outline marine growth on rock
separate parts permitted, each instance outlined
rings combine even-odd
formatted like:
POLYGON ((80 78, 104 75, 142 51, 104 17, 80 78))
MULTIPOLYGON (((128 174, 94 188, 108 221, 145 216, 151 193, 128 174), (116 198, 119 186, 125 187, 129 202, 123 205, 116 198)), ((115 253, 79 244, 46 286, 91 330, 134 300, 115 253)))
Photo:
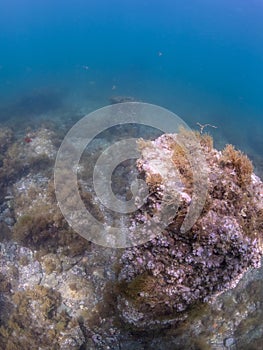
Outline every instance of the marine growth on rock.
POLYGON ((164 324, 168 322, 177 322, 184 318, 188 309, 197 304, 212 300, 217 295, 235 286, 247 269, 260 266, 262 252, 263 208, 263 184, 253 172, 252 164, 246 156, 229 145, 221 152, 214 149, 211 136, 196 134, 191 136, 198 138, 206 161, 207 173, 207 190, 205 203, 198 219, 189 231, 183 233, 180 228, 189 208, 193 191, 193 172, 184 147, 191 138, 190 133, 182 131, 178 134, 165 134, 153 141, 139 140, 141 156, 137 163, 138 170, 148 185, 150 194, 144 207, 134 215, 133 226, 142 221, 142 215, 147 223, 157 212, 161 215, 164 192, 169 193, 169 201, 178 203, 177 212, 163 232, 155 232, 155 238, 145 244, 127 249, 123 253, 120 260, 118 307, 123 320, 137 327, 147 327, 151 324, 164 324), (181 179, 180 185, 170 177, 173 172, 169 159, 173 160, 174 167, 179 171, 181 179))

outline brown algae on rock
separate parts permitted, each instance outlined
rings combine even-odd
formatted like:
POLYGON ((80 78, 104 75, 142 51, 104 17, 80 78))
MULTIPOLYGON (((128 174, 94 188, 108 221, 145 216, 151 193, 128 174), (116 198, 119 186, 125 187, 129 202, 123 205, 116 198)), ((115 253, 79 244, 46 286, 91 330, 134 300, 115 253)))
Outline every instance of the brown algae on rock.
MULTIPOLYGON (((70 229, 58 208, 55 196, 51 171, 57 145, 53 142, 56 138, 53 132, 42 128, 29 134, 32 141, 25 143, 21 137, 16 139, 12 131, 6 128, 0 134, 1 146, 1 217, 6 221, 1 221, 0 260, 0 348, 10 349, 133 349, 224 349, 225 339, 232 339, 240 348, 249 341, 248 335, 252 333, 254 344, 260 344, 261 328, 253 334, 253 326, 261 323, 262 313, 262 278, 260 269, 249 271, 254 267, 259 267, 262 253, 263 205, 263 189, 261 180, 252 173, 251 163, 242 153, 229 146, 221 153, 213 148, 213 140, 209 135, 196 133, 209 169, 207 198, 200 217, 190 231, 183 233, 179 230, 192 200, 194 175, 184 144, 175 140, 190 139, 192 135, 182 130, 180 135, 165 135, 154 141, 139 140, 139 146, 142 156, 137 162, 140 175, 145 179, 150 195, 143 208, 134 215, 133 220, 141 220, 143 210, 146 218, 159 215, 163 196, 164 186, 169 185, 172 190, 167 201, 179 200, 179 208, 171 222, 162 232, 155 232, 155 238, 140 246, 123 250, 114 250, 100 247, 88 242, 70 229), (164 149, 170 152, 172 161, 169 165, 169 183, 165 177, 164 149), (158 167, 149 169, 145 166, 149 152, 158 167), (180 175, 181 182, 173 184, 173 174, 180 175)), ((103 223, 105 213, 83 180, 79 185, 81 196, 87 208, 103 223)), ((68 201, 71 196, 70 187, 66 187, 68 201)), ((89 155, 87 155, 87 169, 89 173, 89 155)))
MULTIPOLYGON (((193 304, 212 300, 217 295, 235 286, 247 269, 260 266, 260 259, 262 255, 262 204, 263 196, 262 191, 263 185, 259 178, 254 175, 252 165, 246 156, 229 144, 221 153, 212 148, 210 138, 204 135, 198 136, 209 169, 207 198, 205 206, 199 218, 190 230, 184 234, 180 230, 180 224, 184 218, 191 200, 181 200, 178 212, 165 230, 149 242, 137 247, 126 249, 122 256, 119 277, 121 289, 121 294, 119 298, 119 309, 125 321, 137 327, 146 327, 150 324, 161 324, 165 318, 175 323, 179 322, 193 304)), ((139 146, 142 156, 138 161, 138 167, 150 189, 151 196, 144 208, 150 216, 154 214, 152 208, 157 207, 164 191, 163 187, 167 182, 164 175, 171 176, 170 162, 166 173, 163 169, 166 165, 166 159, 164 155, 167 149, 173 149, 173 159, 175 167, 178 167, 184 186, 177 189, 183 199, 188 198, 191 194, 192 183, 191 168, 184 149, 177 142, 177 137, 189 137, 184 130, 181 135, 164 135, 153 141, 140 141, 139 146), (162 167, 162 175, 158 172, 162 167), (155 158, 153 164, 153 151, 155 158)), ((140 220, 140 213, 134 216, 134 221, 140 220)), ((179 201, 175 195, 174 201, 179 201)))

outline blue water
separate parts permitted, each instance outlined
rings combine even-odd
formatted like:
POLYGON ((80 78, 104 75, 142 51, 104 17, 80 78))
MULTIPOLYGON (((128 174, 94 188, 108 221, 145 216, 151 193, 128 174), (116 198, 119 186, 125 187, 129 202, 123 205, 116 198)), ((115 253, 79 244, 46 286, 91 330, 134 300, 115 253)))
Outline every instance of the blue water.
POLYGON ((263 144, 263 4, 262 0, 140 0, 96 0, 11 0, 7 1, 1 0, 0 5, 0 109, 0 117, 4 119, 12 117, 20 100, 43 91, 58 94, 70 104, 78 104, 80 109, 90 109, 108 104, 109 97, 113 95, 131 95, 143 101, 158 104, 175 112, 191 126, 195 126, 197 122, 214 124, 219 128, 212 130, 218 146, 222 146, 226 142, 234 143, 252 157, 258 167, 262 166, 263 144))

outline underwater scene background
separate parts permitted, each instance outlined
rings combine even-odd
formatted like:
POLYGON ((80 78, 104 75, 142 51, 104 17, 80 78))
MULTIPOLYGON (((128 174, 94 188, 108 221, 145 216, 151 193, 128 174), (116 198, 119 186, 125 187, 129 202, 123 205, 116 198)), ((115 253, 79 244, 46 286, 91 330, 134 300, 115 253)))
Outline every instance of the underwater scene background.
MULTIPOLYGON (((0 349, 124 350, 185 350, 223 350, 262 349, 263 329, 263 271, 262 267, 263 195, 263 23, 263 2, 259 0, 140 0, 38 0, 1 0, 0 5, 0 349), (85 239, 72 230, 60 211, 54 188, 54 165, 58 149, 69 128, 87 114, 101 107, 127 100, 151 103, 171 110, 201 134, 196 134, 210 167, 208 194, 198 224, 185 237, 176 231, 181 219, 179 215, 163 235, 137 247, 122 249, 103 247, 85 239), (204 124, 210 124, 205 129, 213 138, 201 132, 204 124), (240 152, 225 144, 233 144, 240 152), (167 286, 170 293, 163 292, 167 286)), ((92 168, 100 155, 119 135, 154 138, 160 135, 151 129, 116 127, 101 133, 83 154, 77 170, 79 191, 86 208, 101 222, 125 225, 125 219, 99 203, 94 190, 92 168)), ((178 167, 189 191, 192 176, 187 170, 189 163, 175 136, 171 142, 165 135, 153 142, 156 159, 163 165, 162 151, 173 146, 173 161, 178 167)), ((134 163, 128 161, 120 164, 113 174, 113 192, 121 198, 128 198, 134 163)), ((149 172, 146 177, 152 195, 149 215, 158 210, 160 178, 149 172)), ((187 193, 180 193, 184 215, 191 199, 187 193)), ((71 199, 71 187, 65 186, 64 198, 71 199)), ((150 143, 141 141, 141 151, 146 153, 150 143)), ((189 134, 182 132, 181 138, 189 141, 189 134)), ((96 235, 98 231, 91 226, 88 233, 96 235)))
POLYGON ((192 127, 196 127, 196 122, 213 124, 219 126, 214 135, 218 144, 233 143, 252 156, 258 166, 262 163, 263 103, 262 95, 263 87, 263 25, 262 21, 263 3, 259 0, 210 1, 206 0, 190 1, 149 0, 141 1, 86 1, 82 0, 72 1, 25 1, 11 0, 0 3, 0 41, 1 45, 0 68, 0 119, 7 119, 19 114, 19 107, 26 115, 27 109, 37 117, 37 112, 42 112, 64 106, 65 110, 72 107, 81 109, 84 113, 109 103, 109 97, 113 95, 130 95, 142 101, 157 104, 172 110, 188 123, 192 127))

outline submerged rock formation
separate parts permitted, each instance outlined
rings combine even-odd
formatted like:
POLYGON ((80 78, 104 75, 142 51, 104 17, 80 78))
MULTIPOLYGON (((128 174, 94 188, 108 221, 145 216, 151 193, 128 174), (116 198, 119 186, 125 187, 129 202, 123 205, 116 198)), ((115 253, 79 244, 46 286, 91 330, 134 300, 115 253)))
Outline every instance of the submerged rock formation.
MULTIPOLYGON (((54 161, 59 142, 57 132, 63 125, 53 129, 41 128, 22 135, 7 128, 0 129, 0 146, 1 150, 0 175, 1 183, 0 208, 0 349, 38 349, 91 350, 118 349, 131 350, 156 349, 160 350, 235 349, 248 349, 247 344, 262 344, 263 334, 263 270, 248 267, 258 267, 261 252, 263 183, 252 172, 251 162, 241 153, 228 146, 221 153, 212 148, 212 140, 208 136, 196 135, 200 142, 209 172, 207 199, 200 216, 193 227, 184 234, 180 228, 194 196, 192 182, 193 176, 186 152, 177 142, 183 137, 189 142, 189 135, 164 135, 154 141, 140 141, 139 146, 142 155, 137 164, 141 177, 145 178, 150 194, 145 204, 132 218, 134 224, 153 217, 162 218, 162 204, 167 198, 171 205, 176 198, 178 208, 176 216, 172 217, 167 228, 159 232, 153 232, 155 237, 149 242, 133 248, 118 250, 101 247, 87 241, 77 234, 68 226, 59 210, 54 193, 52 174, 54 161), (178 172, 167 166, 169 154, 178 172), (181 178, 180 182, 172 180, 179 174, 181 178), (169 182, 164 178, 165 173, 170 175, 169 182), (236 288, 230 289, 242 277, 236 288), (205 300, 214 300, 209 305, 205 300)), ((93 148, 83 160, 83 171, 88 178, 82 177, 83 185, 90 185, 89 176, 99 151, 99 146, 93 148)), ((99 213, 98 218, 106 212, 93 201, 94 193, 87 186, 88 192, 83 190, 83 200, 92 213, 99 213)), ((99 145, 105 145, 105 139, 97 139, 99 145)))
POLYGON ((132 96, 126 96, 116 95, 118 96, 113 96, 109 98, 110 105, 111 104, 116 104, 118 103, 133 102, 137 100, 132 96))
POLYGON ((157 232, 157 236, 145 244, 125 250, 121 257, 119 277, 119 288, 121 295, 117 303, 123 319, 134 326, 141 328, 170 323, 176 323, 187 317, 187 310, 198 302, 208 301, 222 292, 234 287, 248 268, 259 267, 262 253, 263 223, 263 184, 253 172, 252 164, 246 156, 229 144, 221 153, 212 147, 212 140, 209 136, 197 135, 206 159, 206 165, 208 172, 207 197, 200 216, 190 230, 183 232, 180 228, 191 202, 191 195, 193 191, 193 172, 187 157, 187 151, 180 145, 186 145, 192 137, 186 131, 176 135, 163 135, 153 141, 139 141, 142 157, 137 163, 140 174, 144 177, 149 188, 150 195, 145 206, 134 217, 134 226, 142 220, 142 213, 147 212, 146 224, 157 212, 161 215, 164 192, 169 195, 169 202, 178 202, 178 211, 163 232, 157 232), (172 181, 173 168, 168 158, 173 160, 173 164, 179 172, 182 180, 178 186, 176 178, 172 181))

